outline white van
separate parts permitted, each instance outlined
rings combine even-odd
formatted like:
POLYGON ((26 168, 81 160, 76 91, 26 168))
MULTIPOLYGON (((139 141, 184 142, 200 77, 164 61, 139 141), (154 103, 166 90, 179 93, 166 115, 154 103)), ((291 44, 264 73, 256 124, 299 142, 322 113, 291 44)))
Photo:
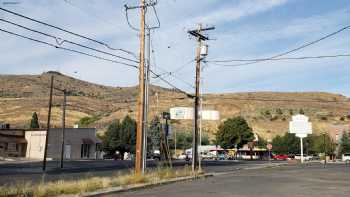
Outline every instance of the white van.
POLYGON ((346 162, 347 160, 349 163, 350 159, 350 153, 346 153, 342 154, 342 161, 346 162))

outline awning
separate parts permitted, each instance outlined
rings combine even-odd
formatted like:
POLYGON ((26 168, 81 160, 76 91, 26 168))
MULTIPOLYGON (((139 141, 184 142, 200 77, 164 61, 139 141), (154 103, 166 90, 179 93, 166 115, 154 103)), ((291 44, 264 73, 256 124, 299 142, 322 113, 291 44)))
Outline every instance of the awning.
POLYGON ((84 144, 95 144, 95 143, 92 139, 88 138, 82 138, 83 145, 84 144))

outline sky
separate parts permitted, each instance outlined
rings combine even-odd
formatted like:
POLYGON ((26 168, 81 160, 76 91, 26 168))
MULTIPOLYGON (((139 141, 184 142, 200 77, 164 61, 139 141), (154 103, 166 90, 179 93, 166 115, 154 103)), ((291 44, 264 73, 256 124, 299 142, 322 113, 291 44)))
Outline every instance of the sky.
MULTIPOLYGON (((264 58, 287 51, 324 36, 350 24, 350 4, 348 0, 317 1, 313 0, 158 0, 156 10, 160 20, 160 28, 151 31, 151 62, 152 70, 158 73, 173 71, 171 75, 165 73, 163 77, 179 88, 193 93, 195 70, 195 60, 196 40, 188 35, 187 31, 196 28, 200 22, 204 26, 215 26, 215 30, 207 32, 211 40, 207 41, 209 52, 206 58, 208 63, 202 63, 202 84, 201 89, 203 93, 249 92, 256 91, 281 91, 285 92, 316 91, 337 93, 350 96, 350 57, 303 60, 268 61, 237 67, 226 67, 215 65, 209 61, 215 60, 264 58)), ((139 54, 139 33, 128 26, 125 15, 124 4, 138 5, 138 0, 1 0, 1 7, 49 23, 103 42, 114 48, 121 48, 139 54), (20 4, 4 4, 4 2, 15 1, 20 4)), ((0 32, 0 74, 40 74, 47 71, 54 70, 87 81, 105 85, 122 87, 138 85, 138 70, 121 64, 117 64, 65 51, 0 32)), ((285 56, 291 57, 346 54, 350 54, 350 28, 325 40, 285 56)), ((0 18, 26 26, 58 37, 121 56, 133 59, 132 55, 119 51, 115 51, 95 43, 25 19, 0 11, 0 18)), ((0 28, 56 45, 55 39, 43 36, 0 21, 0 28)), ((64 43, 62 47, 78 50, 102 57, 133 64, 134 63, 64 43)), ((138 10, 129 10, 130 23, 137 28, 140 24, 138 10)), ((147 18, 146 23, 150 26, 157 25, 154 11, 149 7, 146 14, 147 18)), ((152 78, 150 83, 169 87, 158 79, 152 78)))

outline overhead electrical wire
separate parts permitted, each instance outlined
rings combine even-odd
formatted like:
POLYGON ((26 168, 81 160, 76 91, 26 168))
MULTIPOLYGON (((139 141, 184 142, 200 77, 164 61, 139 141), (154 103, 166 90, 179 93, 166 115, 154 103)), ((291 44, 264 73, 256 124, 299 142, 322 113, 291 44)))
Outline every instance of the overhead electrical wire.
POLYGON ((107 52, 97 49, 84 45, 68 40, 57 37, 53 35, 36 30, 30 28, 7 20, 5 19, 1 19, 0 17, 0 21, 2 21, 15 26, 40 34, 51 38, 55 39, 56 43, 61 46, 62 45, 65 43, 68 43, 74 45, 91 50, 102 53, 108 55, 118 58, 128 61, 134 62, 135 63, 139 63, 138 61, 129 59, 107 52))
MULTIPOLYGON (((15 36, 32 41, 39 43, 59 49, 87 56, 113 63, 120 64, 130 67, 138 69, 138 66, 122 62, 116 61, 111 59, 105 58, 95 55, 84 52, 77 50, 72 49, 64 47, 43 41, 33 38, 23 35, 19 34, 9 31, 5 30, 0 28, 0 31, 15 36)), ((191 98, 193 98, 193 95, 190 94, 185 91, 182 90, 171 83, 162 77, 160 75, 159 79, 161 80, 177 91, 182 93, 186 95, 191 98)), ((158 76, 158 74, 151 70, 150 71, 153 75, 158 76)))
MULTIPOLYGON (((233 61, 238 62, 242 62, 261 61, 277 61, 294 60, 298 60, 315 59, 334 58, 350 57, 350 54, 337 54, 333 55, 328 55, 310 56, 292 57, 279 58, 267 59, 240 59, 232 60, 233 63, 233 61)), ((208 63, 220 66, 233 67, 239 67, 244 65, 230 64, 226 64, 222 63, 212 62, 208 61, 210 62, 205 62, 208 63)))
MULTIPOLYGON (((92 13, 87 11, 74 3, 73 3, 69 0, 64 0, 64 2, 70 6, 75 8, 79 10, 87 15, 92 15, 92 19, 93 17, 96 21, 96 19, 100 19, 98 20, 113 27, 115 27, 115 24, 109 20, 104 19, 106 18, 101 18, 99 15, 95 14, 92 13)), ((122 49, 119 50, 122 50, 127 53, 131 55, 136 59, 138 59, 137 55, 134 53, 133 52, 122 49)))
MULTIPOLYGON (((164 73, 159 74, 154 76, 153 78, 156 79, 162 76, 165 77, 162 75, 168 74, 165 76, 170 76, 180 81, 188 86, 192 88, 194 88, 194 86, 190 83, 180 78, 173 74, 173 72, 170 72, 165 69, 161 67, 156 67, 164 73)), ((155 52, 153 43, 153 39, 152 38, 150 39, 151 43, 150 41, 151 51, 154 58, 155 56, 155 52)), ((156 62, 154 61, 153 65, 156 65, 156 62)))
POLYGON ((120 51, 121 51, 128 54, 133 56, 136 57, 136 55, 132 52, 124 49, 118 48, 114 48, 112 47, 108 44, 104 42, 96 40, 87 36, 72 32, 72 31, 53 25, 47 23, 27 16, 5 9, 1 7, 0 6, 0 10, 14 15, 40 24, 56 29, 73 35, 79 37, 96 43, 106 47, 107 48, 111 50, 120 51))
POLYGON ((131 67, 136 68, 138 68, 138 66, 126 63, 113 60, 105 58, 95 55, 80 51, 63 47, 50 43, 33 38, 19 34, 9 31, 5 30, 0 28, 0 31, 19 37, 36 42, 50 46, 55 48, 72 52, 80 54, 87 56, 93 57, 97 59, 103 60, 115 63, 120 64, 131 67))
MULTIPOLYGON (((295 52, 319 42, 335 35, 350 28, 350 25, 349 25, 339 29, 320 38, 310 42, 308 42, 297 47, 293 49, 276 55, 266 58, 259 58, 264 60, 255 61, 244 63, 232 65, 233 66, 237 66, 248 65, 262 62, 267 61, 271 59, 277 58, 295 52)), ((207 62, 210 62, 220 63, 231 62, 235 62, 231 60, 212 60, 207 62)))

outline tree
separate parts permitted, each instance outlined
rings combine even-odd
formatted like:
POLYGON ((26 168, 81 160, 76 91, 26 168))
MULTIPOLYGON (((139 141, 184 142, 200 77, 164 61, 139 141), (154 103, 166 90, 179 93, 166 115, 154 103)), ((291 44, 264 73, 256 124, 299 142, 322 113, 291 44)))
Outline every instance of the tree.
POLYGON ((34 112, 32 116, 32 118, 30 124, 30 129, 38 129, 40 127, 39 124, 38 117, 36 112, 34 112))
POLYGON ((344 131, 341 138, 340 143, 339 152, 340 154, 349 153, 350 151, 350 140, 348 134, 344 131))
POLYGON ((219 125, 218 130, 216 134, 216 141, 221 147, 226 148, 233 148, 237 145, 237 148, 241 148, 244 144, 246 144, 254 139, 254 134, 252 133, 252 129, 251 129, 246 121, 243 117, 233 117, 235 118, 230 118, 225 121, 221 124, 219 125))
POLYGON ((118 150, 122 157, 125 152, 130 152, 134 153, 135 151, 136 137, 136 121, 132 119, 128 116, 126 116, 121 123, 119 120, 117 120, 113 121, 108 127, 104 137, 103 135, 103 141, 102 146, 104 151, 110 154, 114 154, 118 150))
POLYGON ((266 140, 259 135, 258 136, 258 140, 256 144, 257 147, 260 148, 266 148, 267 143, 268 144, 267 140, 266 140))
POLYGON ((305 113, 303 109, 300 109, 299 112, 299 114, 305 114, 305 113))
POLYGON ((299 138, 298 138, 293 134, 287 133, 286 132, 284 136, 276 136, 272 141, 273 148, 273 152, 277 153, 278 154, 296 154, 300 152, 300 143, 299 138))

